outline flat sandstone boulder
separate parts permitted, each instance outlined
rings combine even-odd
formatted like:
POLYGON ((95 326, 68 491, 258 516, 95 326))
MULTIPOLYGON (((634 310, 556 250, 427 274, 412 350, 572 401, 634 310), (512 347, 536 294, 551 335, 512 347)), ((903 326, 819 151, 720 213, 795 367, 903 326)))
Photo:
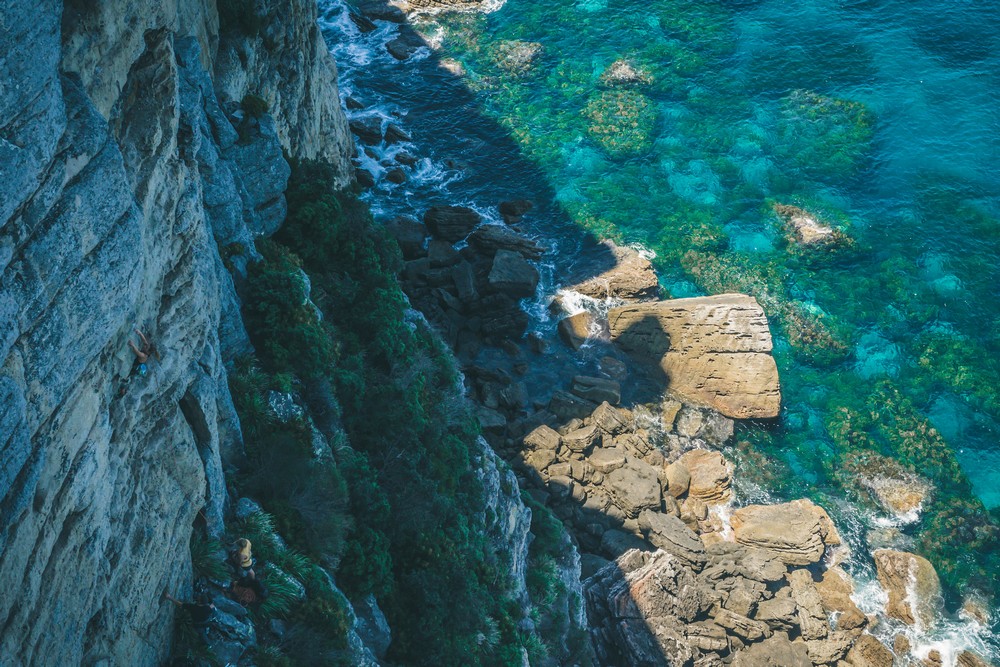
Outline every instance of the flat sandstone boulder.
POLYGON ((611 338, 624 350, 656 360, 666 376, 669 390, 682 399, 708 406, 728 417, 741 419, 778 417, 780 407, 780 387, 777 368, 771 353, 772 343, 766 316, 755 298, 740 294, 724 294, 714 296, 679 299, 623 306, 611 310, 608 316, 611 338))
POLYGON ((762 548, 787 564, 802 566, 820 562, 826 547, 840 544, 840 539, 829 517, 822 508, 807 500, 797 500, 792 502, 775 505, 751 505, 736 510, 731 517, 735 540, 741 544, 762 548))

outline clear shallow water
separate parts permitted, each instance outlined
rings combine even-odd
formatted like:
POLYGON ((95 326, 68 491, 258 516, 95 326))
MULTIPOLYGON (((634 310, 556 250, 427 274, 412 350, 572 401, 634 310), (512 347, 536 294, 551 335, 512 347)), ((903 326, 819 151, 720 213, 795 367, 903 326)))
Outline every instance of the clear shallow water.
MULTIPOLYGON (((874 452, 897 461, 935 485, 919 521, 902 526, 904 544, 931 557, 955 591, 971 585, 994 594, 998 548, 995 508, 1000 504, 999 290, 1000 264, 1000 18, 986 2, 671 2, 653 6, 633 0, 511 0, 490 15, 436 15, 416 24, 441 50, 417 63, 398 64, 380 48, 397 30, 384 24, 372 35, 360 36, 337 4, 324 5, 326 28, 342 70, 343 87, 404 124, 428 161, 401 187, 380 183, 371 202, 387 214, 417 211, 442 201, 487 206, 510 196, 535 198, 534 231, 551 240, 556 260, 546 273, 549 288, 589 257, 580 229, 651 248, 665 287, 676 297, 736 289, 756 294, 771 317, 785 406, 778 424, 745 429, 742 465, 778 497, 811 493, 856 527, 856 547, 866 548, 865 531, 886 516, 860 488, 858 455, 874 452), (769 204, 801 205, 844 230, 849 245, 812 253, 795 248, 769 204), (510 40, 538 42, 543 50, 529 66, 506 60, 510 40), (610 85, 601 76, 617 60, 629 61, 641 80, 625 86, 610 85), (466 72, 459 77, 438 66, 437 57, 455 58, 466 72)), ((364 161, 378 174, 377 158, 364 161)))

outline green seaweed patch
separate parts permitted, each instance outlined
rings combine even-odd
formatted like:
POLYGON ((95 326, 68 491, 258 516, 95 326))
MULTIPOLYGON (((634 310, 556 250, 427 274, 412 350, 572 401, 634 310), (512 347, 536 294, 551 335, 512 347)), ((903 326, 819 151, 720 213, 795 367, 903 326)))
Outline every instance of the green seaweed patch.
POLYGON ((871 150, 875 120, 874 114, 862 103, 823 95, 808 90, 795 90, 782 101, 778 130, 782 140, 778 142, 777 154, 780 159, 811 178, 823 181, 833 181, 854 175, 863 165, 871 150))
POLYGON ((960 394, 973 397, 989 412, 995 415, 1000 414, 1000 398, 997 394, 996 379, 1000 374, 1000 367, 995 356, 989 354, 979 345, 967 338, 951 331, 938 329, 922 333, 914 341, 914 354, 918 368, 928 377, 960 394))
POLYGON ((731 11, 715 3, 699 2, 695 0, 668 3, 659 16, 661 27, 665 34, 683 41, 700 50, 718 55, 727 55, 736 49, 736 35, 734 30, 731 11))
POLYGON ((637 91, 627 90, 609 90, 592 97, 582 113, 590 122, 588 129, 590 135, 605 151, 614 156, 620 156, 645 153, 652 146, 652 134, 656 119, 656 108, 647 97, 637 91))

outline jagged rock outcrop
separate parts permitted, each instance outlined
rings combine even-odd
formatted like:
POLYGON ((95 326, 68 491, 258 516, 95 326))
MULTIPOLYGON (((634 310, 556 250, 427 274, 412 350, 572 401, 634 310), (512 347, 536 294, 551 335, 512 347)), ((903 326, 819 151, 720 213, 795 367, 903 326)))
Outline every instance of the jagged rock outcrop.
MULTIPOLYGON (((809 569, 788 570, 784 563, 761 549, 722 542, 703 548, 698 559, 691 559, 671 544, 656 552, 630 550, 605 565, 584 583, 591 624, 591 638, 601 664, 670 665, 742 665, 746 667, 784 667, 840 664, 862 631, 832 630, 809 569)), ((856 655, 875 653, 885 646, 864 634, 878 646, 868 646, 866 641, 856 655)))
POLYGON ((658 280, 650 261, 633 248, 619 246, 610 241, 605 241, 604 244, 613 258, 614 266, 600 274, 568 288, 595 299, 614 298, 629 302, 655 299, 660 291, 658 280))
POLYGON ((776 418, 780 407, 780 388, 776 363, 771 355, 772 343, 765 314, 754 297, 738 294, 718 295, 629 305, 613 309, 607 314, 612 339, 625 350, 656 361, 663 372, 668 390, 683 400, 706 405, 731 418, 776 418))
POLYGON ((879 549, 873 553, 879 582, 888 594, 887 614, 909 625, 918 625, 923 628, 928 628, 935 622, 937 607, 940 602, 941 588, 938 576, 932 564, 924 558, 914 554, 886 549, 879 549))
POLYGON ((347 179, 346 123, 338 107, 334 70, 315 26, 316 6, 302 0, 270 7, 268 26, 280 34, 220 38, 214 2, 154 3, 142 0, 68 4, 46 1, 4 7, 0 54, 2 125, 0 145, 0 483, 0 579, 18 590, 0 603, 0 655, 13 664, 67 663, 156 664, 165 660, 172 628, 168 609, 158 603, 161 590, 181 591, 191 582, 188 543, 199 511, 212 532, 219 532, 226 499, 222 462, 241 448, 238 424, 228 391, 223 361, 247 347, 233 287, 217 248, 271 230, 285 213, 281 195, 288 171, 281 154, 329 156, 347 179), (134 326, 142 328, 162 351, 145 376, 132 373, 133 357, 126 344, 134 326), (268 98, 272 115, 250 121, 235 112, 249 86, 268 98), (250 57, 220 66, 217 57, 230 48, 250 57), (214 63, 225 75, 222 89, 207 75, 214 63), (302 67, 293 82, 286 67, 302 67))

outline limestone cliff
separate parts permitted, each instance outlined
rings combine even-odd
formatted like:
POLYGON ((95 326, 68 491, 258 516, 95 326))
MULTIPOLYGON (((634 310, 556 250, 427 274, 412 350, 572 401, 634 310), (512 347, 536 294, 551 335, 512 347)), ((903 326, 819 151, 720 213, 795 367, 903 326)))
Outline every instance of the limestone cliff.
POLYGON ((34 3, 5 3, 0 12, 0 502, 0 579, 8 593, 0 602, 0 652, 6 664, 97 664, 156 664, 169 651, 169 611, 156 602, 162 589, 181 590, 191 580, 188 544, 195 520, 218 532, 226 502, 222 462, 242 445, 222 362, 247 346, 232 283, 219 251, 275 229, 284 216, 283 194, 289 170, 282 154, 326 158, 335 164, 341 185, 349 180, 348 135, 337 92, 335 69, 316 28, 313 2, 241 3, 266 19, 259 33, 221 26, 214 0, 188 2, 45 0, 34 3), (145 377, 134 373, 127 341, 135 326, 152 337, 162 354, 145 377), (238 107, 247 93, 263 98, 271 112, 256 119, 238 107))

